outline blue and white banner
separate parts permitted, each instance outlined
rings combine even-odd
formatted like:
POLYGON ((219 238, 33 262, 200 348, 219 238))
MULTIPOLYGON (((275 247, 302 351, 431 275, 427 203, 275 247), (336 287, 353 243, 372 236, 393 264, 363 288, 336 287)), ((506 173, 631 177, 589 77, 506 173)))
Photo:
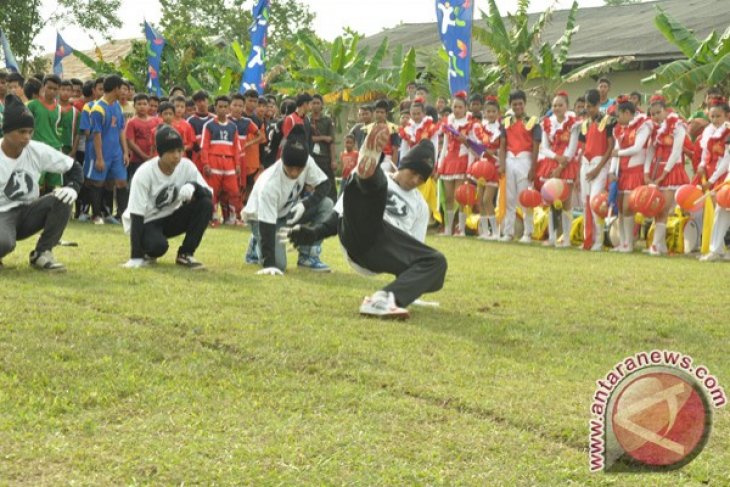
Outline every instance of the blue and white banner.
POLYGON ((162 92, 159 79, 160 65, 162 53, 165 43, 165 39, 153 28, 145 21, 145 33, 147 44, 148 70, 147 77, 147 91, 157 96, 161 96, 162 92))
POLYGON ((269 0, 259 0, 253 9, 253 23, 249 29, 249 33, 252 46, 243 74, 241 84, 239 90, 242 93, 250 89, 255 89, 262 95, 265 87, 264 79, 266 55, 267 33, 269 22, 269 15, 270 11, 269 0))
POLYGON ((74 49, 65 42, 61 36, 59 32, 57 32, 57 44, 53 64, 53 70, 54 74, 62 77, 63 73, 63 66, 61 61, 66 57, 72 54, 74 49))
POLYGON ((472 39, 472 29, 474 6, 474 0, 436 0, 437 23, 441 40, 449 59, 448 78, 451 95, 461 91, 469 92, 470 82, 470 70, 472 39))
POLYGON ((12 52, 7 38, 2 30, 0 30, 0 45, 2 49, 3 53, 4 60, 6 68, 10 71, 18 73, 20 71, 16 60, 12 52))

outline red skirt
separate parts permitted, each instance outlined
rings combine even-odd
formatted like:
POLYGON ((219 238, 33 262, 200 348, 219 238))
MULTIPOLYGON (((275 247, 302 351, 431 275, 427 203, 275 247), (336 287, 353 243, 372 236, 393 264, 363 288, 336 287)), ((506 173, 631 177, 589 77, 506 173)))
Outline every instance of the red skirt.
POLYGON ((468 165, 468 155, 459 156, 457 152, 448 152, 440 165, 438 173, 443 176, 466 176, 468 165))
MULTIPOLYGON (((671 170, 659 185, 660 188, 667 189, 677 189, 678 187, 689 183, 689 178, 682 163, 675 164, 671 170)), ((663 174, 666 163, 660 163, 656 174, 659 175, 663 174)))
POLYGON ((638 166, 634 167, 621 167, 618 180, 618 187, 619 191, 631 191, 644 184, 643 166, 638 166))
MULTIPOLYGON (((537 190, 539 191, 543 183, 552 177, 552 172, 560 166, 557 161, 553 159, 542 159, 538 161, 538 165, 536 171, 535 185, 537 190)), ((571 183, 575 182, 579 172, 579 162, 574 159, 561 171, 559 178, 571 183)))

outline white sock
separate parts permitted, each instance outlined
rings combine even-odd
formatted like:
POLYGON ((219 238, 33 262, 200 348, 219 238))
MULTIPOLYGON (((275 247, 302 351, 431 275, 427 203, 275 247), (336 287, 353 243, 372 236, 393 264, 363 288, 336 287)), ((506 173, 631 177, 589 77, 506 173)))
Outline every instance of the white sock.
POLYGON ((626 216, 622 216, 622 230, 623 228, 622 244, 631 249, 633 248, 633 231, 635 223, 633 214, 626 216))
POLYGON ((480 216, 479 221, 479 235, 481 236, 485 236, 489 235, 488 218, 489 217, 484 216, 480 216))
POLYGON ((446 210, 446 217, 444 234, 451 237, 452 233, 453 223, 456 210, 446 210))
POLYGON ((498 236, 499 234, 499 230, 497 226, 496 216, 489 216, 488 219, 490 227, 490 231, 492 235, 494 235, 498 236))
POLYGON ((565 210, 565 208, 562 212, 563 241, 563 244, 566 245, 570 242, 570 237, 573 219, 572 214, 572 210, 565 210))
POLYGON ((466 221, 466 214, 463 209, 459 209, 458 222, 458 230, 460 234, 465 235, 466 221))
POLYGON ((666 223, 656 223, 654 235, 652 245, 658 250, 663 252, 667 252, 666 239, 666 233, 667 227, 666 223))
POLYGON ((549 209, 547 214, 548 222, 548 242, 552 244, 556 243, 556 231, 554 227, 553 210, 549 209))

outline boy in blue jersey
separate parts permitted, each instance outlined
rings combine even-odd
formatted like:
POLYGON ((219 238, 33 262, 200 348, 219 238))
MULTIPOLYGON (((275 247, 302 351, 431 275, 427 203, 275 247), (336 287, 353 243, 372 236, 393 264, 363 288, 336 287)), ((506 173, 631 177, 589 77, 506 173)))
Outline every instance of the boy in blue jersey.
POLYGON ((127 176, 127 167, 129 163, 129 154, 124 131, 124 117, 118 101, 123 83, 122 78, 116 75, 106 77, 103 84, 104 96, 94 104, 89 114, 90 124, 90 137, 92 141, 84 169, 85 176, 90 182, 90 197, 95 224, 103 224, 102 209, 103 188, 107 183, 107 188, 116 186, 117 202, 117 207, 120 214, 126 210, 128 199, 127 176))

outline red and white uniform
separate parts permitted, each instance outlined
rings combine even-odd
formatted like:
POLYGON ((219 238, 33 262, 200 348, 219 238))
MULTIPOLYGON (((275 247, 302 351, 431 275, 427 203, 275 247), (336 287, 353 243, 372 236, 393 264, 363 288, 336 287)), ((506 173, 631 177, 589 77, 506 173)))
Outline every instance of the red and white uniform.
POLYGON ((238 132, 235 124, 229 120, 222 124, 216 119, 211 119, 203 128, 201 140, 201 162, 206 180, 213 191, 213 205, 217 206, 219 196, 222 192, 227 194, 229 203, 234 210, 241 207, 238 180, 236 171, 241 155, 238 132), (206 175, 205 169, 210 167, 210 174, 206 175))
MULTIPOLYGON (((506 212, 504 220, 504 235, 512 237, 514 233, 514 226, 516 218, 516 211, 519 200, 519 194, 530 186, 529 176, 532 166, 533 144, 540 141, 540 134, 541 128, 535 117, 529 118, 525 115, 521 118, 507 117, 503 120, 506 149, 505 161, 506 165, 505 171, 506 179, 506 212)), ((532 209, 522 208, 524 219, 524 235, 528 236, 532 234, 533 228, 532 209)))
POLYGON ((475 157, 473 152, 469 151, 468 147, 460 142, 457 138, 447 127, 453 129, 462 135, 477 140, 479 139, 479 125, 477 121, 473 119, 470 113, 467 113, 465 117, 461 119, 455 119, 453 114, 449 115, 443 129, 444 141, 441 152, 439 156, 438 173, 442 179, 447 180, 465 179, 470 163, 474 161, 475 157))
MULTIPOLYGON (((491 123, 484 121, 481 125, 480 138, 486 149, 497 153, 499 149, 500 145, 503 127, 499 121, 491 123)), ((483 158, 493 163, 497 169, 499 167, 499 158, 487 155, 485 151, 483 158)), ((499 174, 497 173, 494 177, 486 182, 487 185, 493 186, 497 186, 499 181, 499 174)))
POLYGON ((201 114, 195 113, 187 119, 188 124, 193 128, 195 135, 195 143, 197 144, 198 150, 192 150, 192 160, 202 173, 201 153, 199 148, 202 147, 202 139, 203 129, 206 123, 215 118, 214 115, 209 113, 205 114, 201 114))
POLYGON ((612 158, 610 172, 618 177, 618 190, 628 192, 644 184, 643 169, 646 158, 647 147, 654 129, 654 124, 645 114, 637 113, 633 120, 627 126, 617 125, 614 129, 614 137, 618 151, 618 158, 612 158))
POLYGON ((653 180, 661 176, 664 172, 668 172, 667 177, 662 180, 658 187, 666 189, 676 189, 680 186, 689 183, 689 178, 684 167, 685 161, 683 150, 687 131, 686 124, 677 114, 671 112, 660 126, 655 126, 647 151, 647 155, 644 167, 644 174, 653 180))
POLYGON ((560 178, 572 183, 578 178, 579 164, 575 156, 577 150, 580 126, 574 113, 567 112, 563 121, 559 122, 554 114, 543 119, 541 123, 543 133, 542 138, 535 177, 535 184, 538 189, 544 181, 551 178, 552 172, 560 166, 555 158, 560 155, 567 157, 570 161, 560 174, 560 178))
MULTIPOLYGON (((711 124, 706 127, 702 134, 701 139, 702 154, 699 168, 704 168, 709 182, 714 183, 724 181, 727 174, 728 169, 725 164, 717 164, 725 157, 727 139, 730 137, 730 126, 726 123, 718 127, 711 124)), ((702 182, 700 176, 696 175, 692 182, 699 185, 702 182)))
POLYGON ((405 127, 400 127, 399 134, 401 139, 400 150, 400 156, 399 160, 403 158, 408 151, 423 140, 428 139, 434 144, 434 149, 437 150, 438 146, 439 124, 434 122, 432 118, 428 116, 424 116, 420 123, 416 123, 411 119, 405 127))

